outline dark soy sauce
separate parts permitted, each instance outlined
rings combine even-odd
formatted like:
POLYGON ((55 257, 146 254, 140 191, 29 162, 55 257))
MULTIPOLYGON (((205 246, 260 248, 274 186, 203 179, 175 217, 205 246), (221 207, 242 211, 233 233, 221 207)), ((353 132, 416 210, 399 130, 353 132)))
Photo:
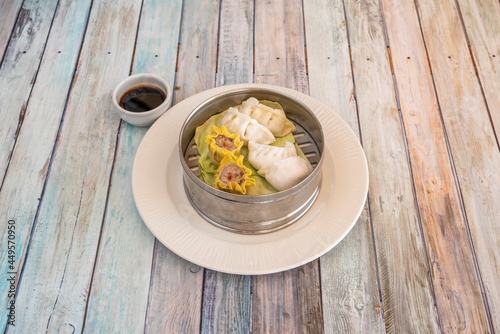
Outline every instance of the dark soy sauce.
POLYGON ((123 108, 132 112, 144 112, 152 110, 162 104, 166 97, 166 94, 160 89, 156 87, 152 86, 137 86, 127 91, 121 98, 119 104, 123 108))

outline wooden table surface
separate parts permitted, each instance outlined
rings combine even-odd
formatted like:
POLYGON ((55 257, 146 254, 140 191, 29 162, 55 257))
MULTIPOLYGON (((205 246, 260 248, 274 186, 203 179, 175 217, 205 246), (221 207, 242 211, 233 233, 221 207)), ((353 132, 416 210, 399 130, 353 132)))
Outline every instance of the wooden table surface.
POLYGON ((197 333, 384 333, 500 333, 500 2, 496 0, 264 0, 119 0, 1 0, 0 5, 0 226, 1 242, 0 329, 17 333, 197 333), (241 276, 212 271, 187 262, 156 241, 139 216, 132 197, 131 170, 135 153, 148 128, 134 127, 120 120, 109 97, 116 84, 131 73, 150 72, 164 77, 175 89, 173 104, 207 89, 228 84, 255 82, 283 86, 311 95, 337 112, 360 138, 368 161, 370 184, 365 208, 351 232, 327 254, 299 268, 269 275, 241 276))

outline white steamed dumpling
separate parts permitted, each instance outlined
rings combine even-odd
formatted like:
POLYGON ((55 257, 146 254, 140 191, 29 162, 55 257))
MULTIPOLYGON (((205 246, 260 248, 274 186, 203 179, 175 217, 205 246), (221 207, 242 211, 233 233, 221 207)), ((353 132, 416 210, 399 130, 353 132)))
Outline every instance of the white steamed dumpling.
POLYGON ((258 170, 266 168, 273 163, 286 158, 298 155, 294 144, 290 142, 286 142, 285 147, 280 147, 260 144, 253 141, 250 141, 248 144, 249 153, 248 154, 248 160, 252 166, 258 170))
POLYGON ((259 101, 255 98, 253 97, 251 97, 245 101, 242 102, 242 105, 240 109, 240 112, 248 116, 250 116, 250 115, 255 108, 259 103, 259 101))
POLYGON ((306 178, 313 170, 312 166, 302 158, 298 156, 294 156, 272 163, 269 167, 258 170, 258 174, 262 175, 275 188, 280 191, 290 188, 296 185, 306 178))
POLYGON ((280 109, 274 109, 261 103, 255 98, 252 97, 243 102, 239 112, 246 115, 268 128, 274 136, 279 137, 284 136, 292 132, 296 129, 294 124, 286 118, 286 115, 284 111, 280 109))
POLYGON ((221 121, 221 126, 225 126, 230 133, 235 133, 240 135, 240 139, 246 144, 252 140, 261 144, 269 144, 275 142, 275 137, 267 128, 248 116, 239 112, 237 108, 229 108, 225 115, 221 121))

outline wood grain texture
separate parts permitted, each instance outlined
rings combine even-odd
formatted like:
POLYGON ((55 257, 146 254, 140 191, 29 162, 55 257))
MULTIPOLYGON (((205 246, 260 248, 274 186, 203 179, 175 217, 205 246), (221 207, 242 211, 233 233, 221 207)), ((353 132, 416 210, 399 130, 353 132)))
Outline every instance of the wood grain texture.
MULTIPOLYGON (((134 157, 140 143, 149 127, 138 127, 122 122, 117 151, 108 199, 107 210, 101 237, 99 253, 94 273, 89 300, 85 325, 85 331, 91 333, 140 333, 144 331, 154 245, 154 238, 142 220, 135 206, 131 186, 131 176, 134 157)), ((182 1, 165 1, 147 0, 143 4, 132 69, 132 73, 153 73, 162 77, 173 87, 174 81, 182 5, 182 1)))
MULTIPOLYGON (((500 330, 500 285, 498 284, 500 276, 500 205, 500 151, 495 142, 495 136, 479 84, 474 69, 463 30, 455 28, 459 18, 455 2, 449 0, 435 3, 431 1, 419 1, 417 6, 420 16, 422 29, 434 78, 436 90, 462 195, 469 228, 491 315, 495 332, 500 330)), ((465 331, 488 331, 489 327, 477 283, 471 278, 474 266, 461 257, 460 250, 463 244, 468 244, 466 231, 462 232, 463 228, 452 227, 453 232, 459 231, 464 234, 463 242, 458 236, 447 231, 446 237, 456 240, 450 246, 450 253, 458 262, 456 270, 450 274, 460 276, 461 280, 454 287, 450 282, 444 283, 451 290, 447 297, 454 297, 457 308, 463 305, 475 306, 469 308, 457 317, 465 331), (465 297, 468 290, 475 297, 465 297), (457 246, 459 239, 461 246, 457 246)), ((457 331, 450 324, 450 330, 457 331)), ((450 315, 446 314, 448 319, 453 319, 450 315)), ((440 246, 444 242, 439 240, 440 246)))
POLYGON ((318 259, 298 268, 273 274, 253 276, 252 324, 253 332, 262 333, 320 333, 324 332, 320 290, 320 280, 318 259))
POLYGON ((386 44, 379 2, 367 0, 346 3, 346 13, 351 49, 352 61, 356 87, 360 126, 370 172, 369 202, 377 254, 381 290, 386 331, 390 333, 402 333, 421 332, 430 333, 439 331, 435 311, 422 236, 420 232, 417 209, 415 205, 405 146, 405 140, 400 121, 386 44))
MULTIPOLYGON (((0 223, 0 233, 2 240, 0 255, 2 261, 0 265, 3 274, 8 272, 6 257, 7 253, 7 240, 6 229, 8 219, 15 220, 16 238, 16 251, 15 268, 19 277, 29 246, 29 239, 35 216, 48 170, 52 151, 67 98, 81 44, 90 6, 90 0, 80 1, 61 1, 52 28, 38 74, 39 84, 34 86, 24 116, 23 127, 19 133, 16 143, 0 194, 0 215, 5 218, 0 223)), ((7 300, 9 286, 1 283, 0 287, 2 303, 7 300)), ((0 328, 5 328, 6 310, 4 307, 0 312, 0 328)), ((13 80, 9 85, 16 87, 17 81, 13 80)))
POLYGON ((459 6, 470 45, 484 93, 494 127, 496 131, 497 139, 500 134, 500 93, 500 51, 500 2, 496 0, 484 0, 480 2, 468 0, 457 0, 459 6))
POLYGON ((25 108, 33 86, 47 39, 57 5, 57 0, 49 0, 43 3, 27 0, 22 7, 0 69, 0 86, 11 88, 0 90, 0 99, 2 103, 0 107, 0 117, 2 121, 0 125, 0 180, 3 180, 25 112, 25 108))
POLYGON ((150 276, 154 242, 154 238, 142 221, 135 207, 132 194, 131 183, 131 177, 132 165, 135 151, 148 128, 144 127, 135 128, 123 122, 117 154, 111 182, 112 182, 100 244, 98 256, 90 289, 89 299, 83 328, 86 333, 143 333, 149 290, 150 276))
POLYGON ((205 277, 202 313, 202 333, 251 333, 251 288, 252 276, 232 275, 206 269, 205 277))
MULTIPOLYGON (((0 328, 6 332, 33 333, 158 332, 381 333, 500 332, 499 312, 500 200, 500 154, 498 144, 499 2, 495 0, 392 1, 364 0, 271 1, 235 0, 121 0, 62 0, 32 1, 0 0, 0 53, 6 50, 4 63, 0 65, 0 171, 3 182, 0 191, 0 271, 4 283, 7 275, 6 226, 8 219, 16 220, 16 271, 20 278, 16 303, 16 326, 6 326, 6 307, 0 311, 0 328), (343 241, 319 260, 298 268, 272 275, 252 276, 230 275, 203 269, 182 259, 154 240, 136 212, 130 188, 130 173, 134 154, 147 129, 134 127, 120 121, 110 100, 110 91, 131 71, 157 73, 172 83, 176 80, 175 102, 213 86, 252 81, 254 4, 255 8, 255 81, 276 84, 308 92, 334 109, 361 135, 370 171, 369 206, 343 241), (381 11, 385 16, 390 45, 389 54, 385 43, 381 11), (460 23, 458 8, 462 14, 471 51, 460 23), (376 267, 380 278, 381 295, 377 294, 376 267), (175 71, 178 41, 180 45, 177 75, 175 71)), ((6 305, 8 285, 0 284, 0 304, 6 305)))
MULTIPOLYGON (((254 332, 317 333, 323 332, 323 317, 320 292, 319 259, 300 267, 276 274, 255 276, 253 280, 252 327, 254 332)), ((303 17, 301 8, 303 2, 298 1, 256 1, 255 6, 255 82, 260 83, 272 84, 288 87, 306 93, 308 92, 305 58, 303 17)))
POLYGON ((217 43, 219 12, 219 2, 211 0, 184 0, 181 33, 181 38, 178 59, 178 68, 176 77, 175 102, 178 102, 192 95, 210 88, 214 88, 215 83, 217 58, 217 43))
POLYGON ((203 279, 203 269, 181 258, 170 251, 156 240, 153 262, 152 281, 150 287, 150 294, 146 319, 145 333, 196 333, 200 331, 201 300, 203 279))
MULTIPOLYGON (((156 240, 155 252, 148 309, 146 321, 146 332, 151 333, 167 332, 172 333, 192 333, 200 331, 203 283, 203 269, 188 262, 178 257, 156 240)), ((178 59, 178 70, 176 78, 175 103, 198 92, 214 87, 215 82, 219 9, 219 3, 215 1, 195 1, 189 0, 184 2, 181 29, 181 36, 178 59)))
POLYGON ((303 24, 302 4, 299 0, 285 1, 262 0, 255 3, 255 70, 254 79, 256 83, 271 84, 291 88, 304 93, 308 93, 308 87, 304 47, 305 43, 303 24))
POLYGON ((110 94, 117 82, 129 72, 139 15, 140 3, 133 1, 123 1, 119 4, 102 1, 94 1, 89 20, 89 26, 81 52, 77 75, 72 88, 51 168, 39 212, 17 298, 18 309, 16 314, 21 322, 14 329, 22 333, 35 332, 64 332, 68 331, 81 332, 90 283, 105 206, 111 168, 114 155, 119 118, 113 110, 110 94))
POLYGON ((227 0, 221 2, 220 17, 218 69, 216 84, 218 86, 241 83, 253 82, 253 46, 254 38, 253 34, 254 26, 254 5, 252 0, 227 0))
MULTIPOLYGON (((446 332, 484 332, 488 330, 488 323, 469 243, 466 226, 460 205, 460 200, 447 150, 445 134, 442 127, 439 108, 416 10, 414 1, 404 1, 397 5, 383 0, 383 4, 402 114, 407 137, 415 188, 428 255, 441 331, 446 332)), ((458 44, 463 36, 463 31, 455 27, 459 19, 447 22, 452 16, 451 7, 445 12, 438 13, 438 7, 428 6, 433 20, 440 26, 439 43, 432 45, 426 40, 428 55, 432 57, 432 46, 446 60, 449 55, 458 56, 455 52, 450 54, 447 45, 451 38, 458 44)), ((457 72, 453 73, 448 72, 446 78, 446 85, 451 86, 466 79, 457 72)), ((439 94, 441 108, 447 108, 451 99, 460 99, 459 95, 445 96, 439 94)), ((435 79, 440 68, 433 66, 435 79)), ((422 27, 425 33, 425 20, 421 20, 422 27)), ((466 59, 462 58, 462 66, 467 66, 466 59)), ((461 123, 461 132, 468 126, 461 123)), ((461 66, 454 66, 456 70, 461 66)))
MULTIPOLYGON (((251 276, 232 275, 206 269, 204 282, 201 333, 251 333, 251 288, 252 280, 251 276)), ((218 68, 216 86, 231 84, 253 82, 253 19, 254 15, 253 0, 232 0, 230 1, 222 1, 220 11, 219 50, 218 55, 218 68)))
POLYGON ((6 48, 10 38, 19 11, 24 0, 13 0, 11 1, 1 1, 0 4, 0 60, 3 56, 6 48))
MULTIPOLYGON (((321 286, 325 333, 382 333, 384 329, 377 280, 368 209, 366 206, 359 220, 342 242, 320 259, 321 269, 321 286)), ((321 1, 313 2, 305 1, 304 6, 304 14, 306 35, 310 94, 332 108, 336 112, 347 122, 357 135, 359 132, 349 49, 346 27, 344 8, 342 1, 321 1)), ((352 16, 354 20, 363 20, 362 12, 352 16)), ((355 28, 359 25, 359 21, 349 22, 355 28)), ((389 93, 393 91, 391 85, 384 88, 389 93)))
POLYGON ((373 250, 371 243, 371 234, 368 209, 366 207, 360 218, 349 234, 337 245, 331 251, 320 258, 321 270, 321 286, 323 306, 325 333, 385 333, 382 310, 377 284, 373 250))

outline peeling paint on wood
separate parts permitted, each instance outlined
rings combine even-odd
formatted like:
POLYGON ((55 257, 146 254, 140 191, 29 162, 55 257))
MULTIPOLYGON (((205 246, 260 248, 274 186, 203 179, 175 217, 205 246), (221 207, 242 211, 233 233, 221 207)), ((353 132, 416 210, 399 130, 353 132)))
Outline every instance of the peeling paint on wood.
MULTIPOLYGON (((90 283, 102 221, 119 120, 113 109, 109 94, 118 80, 127 75, 129 71, 140 7, 136 4, 121 2, 121 7, 110 3, 94 1, 89 21, 89 26, 78 65, 80 74, 72 89, 59 139, 58 149, 54 156, 43 199, 40 205, 38 217, 16 302, 22 306, 15 310, 19 321, 15 328, 21 332, 55 332, 69 324, 81 333, 90 283), (117 15, 127 11, 131 15, 117 15)), ((85 16, 86 10, 81 10, 76 14, 85 16)), ((44 84, 44 88, 48 90, 51 86, 44 84)), ((86 9, 83 1, 80 8, 86 9)))
MULTIPOLYGON (((140 143, 148 128, 138 127, 122 122, 120 135, 109 194, 106 214, 101 239, 99 253, 94 273, 88 305, 85 331, 91 333, 140 333, 144 331, 154 246, 155 239, 141 219, 135 207, 131 186, 131 176, 134 157, 140 143), (117 317, 122 321, 114 321, 117 317)), ((180 20, 182 5, 181 1, 171 1, 167 2, 151 0, 143 3, 141 18, 132 70, 135 73, 151 73, 161 76, 173 87, 180 20)))
MULTIPOLYGON (((468 0, 457 0, 467 35, 470 46, 484 94, 489 108, 489 112, 497 135, 497 140, 500 140, 500 93, 500 51, 500 2, 493 0, 485 0, 480 2, 468 0)), ((500 328, 498 324, 496 328, 500 328)))
POLYGON ((12 28, 14 25, 18 15, 20 9, 23 2, 22 0, 12 0, 10 1, 4 1, 0 2, 0 59, 2 59, 6 48, 12 33, 12 28))
MULTIPOLYGON (((433 273, 436 277, 435 291, 441 283, 444 291, 443 302, 453 305, 451 311, 441 307, 438 299, 438 312, 448 321, 442 321, 443 330, 485 332, 490 330, 483 300, 470 249, 467 229, 469 229, 488 303, 494 331, 500 331, 500 289, 499 285, 500 269, 494 265, 500 260, 500 227, 498 223, 500 216, 500 192, 491 189, 500 189, 500 151, 494 143, 495 137, 467 44, 466 37, 462 29, 457 29, 457 24, 460 20, 455 1, 450 0, 437 2, 423 0, 419 2, 418 10, 430 62, 433 72, 434 82, 459 185, 467 217, 468 227, 462 219, 453 219, 453 215, 447 211, 443 212, 443 222, 446 232, 442 234, 433 226, 435 220, 429 220, 429 239, 436 244, 431 247, 439 259, 439 266, 433 268, 433 273), (450 271, 450 279, 442 274, 442 270, 453 261, 455 269, 450 271), (433 240, 433 235, 443 236, 437 240, 433 240), (446 56, 452 54, 452 60, 446 56)), ((452 203, 459 200, 455 188, 439 179, 435 190, 452 203)), ((500 14, 498 2, 491 10, 500 14)), ((500 44, 492 42, 491 47, 497 48, 500 44)), ((487 87, 494 88, 493 84, 489 83, 487 87)), ((496 82, 500 83, 498 72, 496 82)), ((494 113, 499 110, 491 109, 494 113)))
MULTIPOLYGON (((442 111, 450 108, 457 112, 459 108, 454 108, 452 100, 460 100, 463 92, 456 91, 451 94, 443 94, 439 92, 440 84, 452 88, 459 82, 462 86, 468 78, 465 72, 473 72, 473 68, 467 48, 462 30, 455 27, 459 20, 452 0, 439 3, 419 2, 419 11, 418 16, 413 1, 402 2, 396 7, 392 4, 383 2, 385 15, 403 121, 408 139, 408 144, 415 189, 428 256, 433 259, 430 269, 433 284, 440 327, 443 332, 459 332, 463 331, 484 332, 489 328, 467 235, 467 230, 461 208, 459 195, 456 186, 437 100, 442 111), (468 58, 462 58, 461 64, 454 64, 451 68, 443 63, 434 63, 432 76, 427 58, 433 63, 437 57, 448 63, 447 55, 459 56, 461 46, 468 58), (421 33, 421 27, 425 37, 428 29, 442 29, 439 34, 439 39, 425 38, 425 45, 421 33), (465 312, 461 304, 471 305, 465 312), (434 91, 434 83, 438 91, 437 97, 434 91), (406 18, 400 16, 401 11, 405 12, 406 18), (468 324, 463 328, 463 318, 468 324), (450 71, 443 76, 447 67, 450 71), (443 11, 439 8, 449 7, 443 11), (448 44, 453 39, 452 45, 448 44)), ((460 132, 466 130, 468 126, 465 122, 460 124, 460 132)), ((453 130, 451 126, 448 130, 448 139, 453 130)), ((450 142, 452 150, 457 144, 450 142)))
MULTIPOLYGON (((231 275, 206 269, 205 274, 202 315, 201 333, 251 333, 251 276, 231 275)), ((219 50, 217 81, 217 86, 231 84, 253 82, 253 0, 232 0, 222 2, 220 13, 219 50)))
MULTIPOLYGON (((16 266, 19 277, 29 246, 29 240, 30 234, 50 162, 51 155, 66 101, 78 55, 91 1, 60 2, 45 51, 38 74, 41 83, 34 86, 24 117, 22 130, 18 136, 15 149, 12 154, 9 167, 0 194, 0 215, 16 221, 16 266), (58 55, 57 51, 62 45, 66 50, 65 55, 58 55), (50 88, 46 83, 51 82, 50 88)), ((5 260, 7 244, 6 227, 7 220, 1 220, 0 229, 2 237, 1 258, 5 260)), ((6 312, 4 307, 0 312, 1 328, 5 328, 6 312)), ((2 301, 7 299, 7 286, 2 284, 0 289, 2 301)), ((3 272, 7 272, 7 262, 2 260, 0 268, 3 272)), ((10 85, 15 88, 17 83, 25 84, 20 77, 18 81, 13 81, 10 85)))
POLYGON ((427 261, 412 190, 412 182, 405 150, 405 138, 401 126, 392 76, 391 64, 386 44, 380 6, 378 1, 365 0, 346 4, 346 13, 349 32, 354 79, 356 86, 361 131, 371 177, 369 192, 370 211, 376 248, 385 328, 388 333, 404 333, 419 332, 434 333, 439 331, 432 292, 432 288, 428 277, 427 261))
POLYGON ((8 87, 12 89, 1 89, 0 94, 0 117, 2 121, 0 125, 0 179, 3 179, 9 162, 22 119, 21 115, 30 96, 33 83, 33 79, 36 75, 45 46, 58 0, 48 0, 42 4, 35 1, 28 1, 24 3, 13 31, 12 37, 0 68, 0 87, 8 87))
MULTIPOLYGON (((499 332, 499 264, 499 188, 498 113, 500 1, 473 2, 465 0, 387 2, 375 0, 264 1, 242 0, 127 0, 111 2, 107 0, 0 0, 0 54, 5 57, 0 67, 0 177, 5 177, 0 190, 0 214, 16 221, 16 267, 19 287, 16 303, 16 327, 8 326, 6 332, 274 332, 430 332, 499 332), (155 241, 135 211, 130 188, 130 173, 134 153, 146 130, 119 121, 108 94, 131 71, 161 74, 174 88, 176 102, 213 86, 252 81, 282 85, 310 94, 329 105, 344 118, 356 133, 360 128, 370 171, 369 205, 347 237, 321 260, 281 273, 256 277, 222 274, 186 262, 155 241), (469 46, 459 22, 461 13, 469 46), (381 295, 377 295, 376 273, 379 277, 381 295)), ((6 274, 6 219, 0 222, 2 271, 6 274)), ((7 309, 0 310, 0 325, 5 330, 7 309)), ((0 297, 7 302, 6 284, 1 284, 0 297)))
MULTIPOLYGON (((300 267, 277 274, 253 276, 252 324, 253 332, 279 332, 290 333, 303 332, 318 333, 323 332, 323 317, 320 292, 319 259, 300 267)), ((305 41, 302 10, 302 1, 277 1, 255 2, 255 82, 283 86, 294 89, 303 93, 309 93, 306 71, 304 47, 305 41)))
POLYGON ((289 1, 268 1, 256 2, 255 6, 255 82, 260 83, 271 84, 291 88, 306 94, 308 93, 308 86, 305 61, 305 54, 304 49, 305 41, 303 25, 303 18, 302 11, 298 9, 302 7, 302 2, 297 0, 289 1))
MULTIPOLYGON (((374 256, 367 205, 359 220, 343 241, 320 259, 321 275, 321 286, 325 333, 384 333, 383 319, 380 310, 380 304, 374 256)), ((312 96, 327 104, 347 122, 356 134, 359 134, 358 122, 355 102, 346 24, 344 19, 346 14, 354 30, 360 23, 356 20, 363 20, 365 13, 353 13, 348 10, 344 15, 343 1, 319 1, 315 2, 304 2, 305 27, 307 44, 310 92, 312 96)), ((368 94, 361 85, 362 94, 368 94)), ((390 93, 393 87, 384 87, 390 93)))
MULTIPOLYGON (((154 269, 152 275, 150 295, 145 331, 149 333, 167 332, 172 333, 193 333, 200 332, 203 282, 204 270, 195 269, 192 264, 180 258, 157 241, 155 246, 154 269)), ((174 103, 201 91, 214 87, 217 50, 217 40, 219 9, 219 3, 214 1, 184 1, 183 8, 179 54, 178 69, 175 86, 179 86, 180 90, 175 90, 174 103)))
POLYGON ((230 1, 222 1, 221 6, 221 12, 219 38, 219 53, 218 62, 217 85, 218 86, 240 83, 253 82, 253 44, 254 38, 253 33, 254 5, 252 0, 232 0, 230 1))

